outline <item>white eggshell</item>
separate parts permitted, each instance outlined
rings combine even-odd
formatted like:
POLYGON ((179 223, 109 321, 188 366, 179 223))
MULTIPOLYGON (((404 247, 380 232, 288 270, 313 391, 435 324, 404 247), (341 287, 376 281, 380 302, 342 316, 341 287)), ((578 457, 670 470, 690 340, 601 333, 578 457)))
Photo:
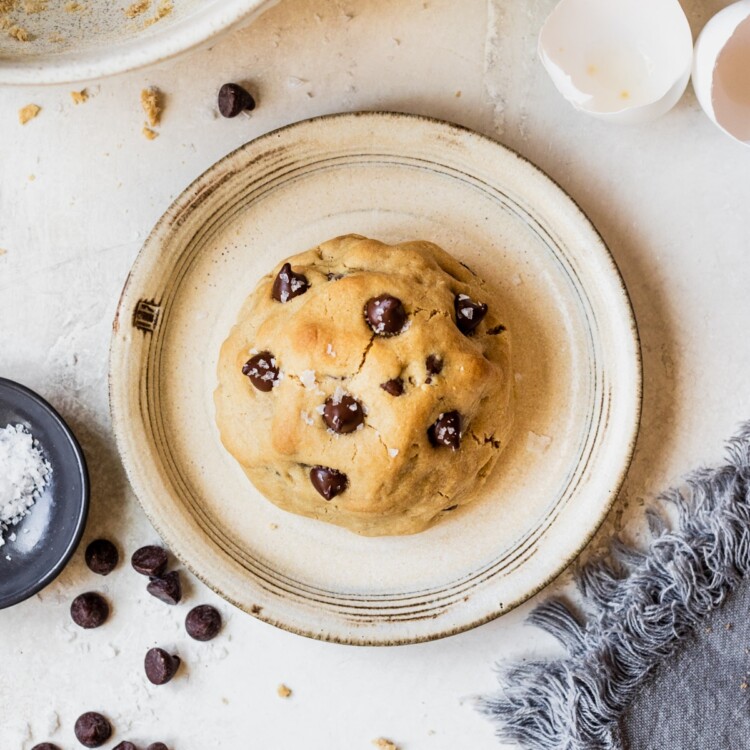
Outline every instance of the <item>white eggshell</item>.
POLYGON ((700 104, 711 120, 727 134, 746 145, 750 145, 750 0, 742 0, 718 12, 705 26, 696 43, 692 74, 693 86, 700 104))
POLYGON ((692 36, 688 22, 678 0, 561 0, 546 20, 539 37, 539 56, 559 91, 575 108, 602 119, 615 122, 638 123, 652 120, 670 110, 682 96, 690 76, 692 57, 692 36))

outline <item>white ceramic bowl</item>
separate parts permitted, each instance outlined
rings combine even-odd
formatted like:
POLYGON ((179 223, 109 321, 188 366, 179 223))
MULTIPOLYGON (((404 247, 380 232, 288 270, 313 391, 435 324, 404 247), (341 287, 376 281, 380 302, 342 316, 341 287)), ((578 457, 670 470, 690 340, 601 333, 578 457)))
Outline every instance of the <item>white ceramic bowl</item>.
POLYGON ((7 29, 0 32, 0 84, 37 85, 92 80, 156 63, 198 46, 241 23, 250 21, 262 11, 274 4, 274 0, 150 0, 147 9, 131 18, 125 11, 138 0, 83 0, 79 3, 46 2, 46 9, 39 12, 28 12, 26 8, 36 9, 24 0, 16 0, 15 9, 0 15, 0 21, 19 26, 28 32, 29 40, 24 42, 13 38, 7 29), (165 12, 154 22, 159 14, 160 3, 165 12))

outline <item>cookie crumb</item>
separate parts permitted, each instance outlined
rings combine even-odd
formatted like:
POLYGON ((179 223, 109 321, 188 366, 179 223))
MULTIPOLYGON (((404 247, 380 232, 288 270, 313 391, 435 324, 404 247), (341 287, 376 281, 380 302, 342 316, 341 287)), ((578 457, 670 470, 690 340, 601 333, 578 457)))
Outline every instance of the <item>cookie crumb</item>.
POLYGON ((27 124, 31 120, 36 118, 41 110, 41 107, 35 104, 28 104, 19 110, 18 116, 20 124, 23 125, 27 124))
POLYGON ((270 526, 271 530, 275 530, 278 529, 278 524, 274 523, 271 523, 270 526))
POLYGON ((15 39, 20 42, 28 42, 31 40, 31 36, 26 29, 15 24, 10 26, 7 30, 10 37, 15 39))
POLYGON ((152 128, 160 124, 162 111, 163 111, 162 102, 162 95, 158 88, 152 86, 141 91, 140 97, 141 105, 148 121, 148 125, 152 128))
POLYGON ((748 689, 748 685, 747 681, 743 681, 740 685, 740 689, 743 691, 747 690, 748 689))
POLYGON ((148 10, 151 4, 151 0, 138 0, 123 10, 126 16, 126 17, 132 19, 142 14, 148 10))
POLYGON ((69 13, 73 13, 82 11, 86 7, 82 4, 72 0, 67 3, 64 7, 65 12, 69 13))
POLYGON ((172 13, 174 7, 172 0, 160 0, 160 1, 156 9, 155 15, 148 19, 144 23, 144 28, 147 28, 161 20, 172 13))
POLYGON ((15 8, 16 0, 0 0, 0 13, 7 13, 12 12, 15 8))
POLYGON ((277 688, 277 692, 278 696, 285 699, 290 697, 292 694, 292 690, 284 684, 280 684, 277 688))
POLYGON ((28 180, 32 182, 35 181, 36 177, 35 174, 31 174, 28 176, 28 180))
POLYGON ((8 253, 7 249, 1 248, 0 249, 0 257, 1 257, 8 253))
POLYGON ((28 14, 36 14, 41 13, 47 10, 47 0, 24 0, 23 7, 24 12, 28 14))
POLYGON ((73 101, 76 105, 84 103, 88 100, 89 97, 87 89, 83 89, 79 91, 71 91, 70 95, 73 101))
POLYGON ((399 750, 398 746, 390 740, 383 738, 379 738, 372 741, 372 744, 380 750, 399 750))
POLYGON ((149 140, 153 140, 158 137, 158 133, 150 128, 145 124, 142 129, 142 135, 149 140))
POLYGON ((66 42, 66 38, 57 32, 53 32, 53 33, 49 35, 48 39, 50 43, 57 44, 62 44, 66 42))
POLYGON ((463 91, 459 90, 455 92, 455 98, 459 98, 462 96, 462 92, 463 91))

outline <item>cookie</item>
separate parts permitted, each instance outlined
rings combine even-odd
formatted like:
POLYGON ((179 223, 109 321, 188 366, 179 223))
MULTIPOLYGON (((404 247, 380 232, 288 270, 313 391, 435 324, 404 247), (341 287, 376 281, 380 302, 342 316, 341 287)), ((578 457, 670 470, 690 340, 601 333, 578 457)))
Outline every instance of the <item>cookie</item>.
POLYGON ((251 292, 220 352, 215 402, 217 423, 223 443, 263 495, 284 510, 340 525, 362 535, 397 535, 418 533, 470 499, 492 470, 510 434, 512 423, 512 380, 510 334, 505 328, 500 298, 479 277, 433 243, 418 241, 391 246, 355 234, 334 239, 280 263, 251 292))

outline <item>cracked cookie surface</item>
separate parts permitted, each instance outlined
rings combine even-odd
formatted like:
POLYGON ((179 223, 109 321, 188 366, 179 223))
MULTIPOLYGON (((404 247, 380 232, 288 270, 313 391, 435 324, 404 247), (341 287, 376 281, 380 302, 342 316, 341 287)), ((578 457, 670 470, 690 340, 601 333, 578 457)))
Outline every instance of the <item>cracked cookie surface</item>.
POLYGON ((512 374, 510 358, 510 332, 505 329, 500 299, 476 275, 434 244, 418 241, 392 246, 349 234, 285 260, 262 279, 246 301, 220 353, 215 398, 217 422, 223 443, 262 494, 284 510, 333 523, 365 535, 416 534, 472 498, 505 447, 512 425, 512 374))

